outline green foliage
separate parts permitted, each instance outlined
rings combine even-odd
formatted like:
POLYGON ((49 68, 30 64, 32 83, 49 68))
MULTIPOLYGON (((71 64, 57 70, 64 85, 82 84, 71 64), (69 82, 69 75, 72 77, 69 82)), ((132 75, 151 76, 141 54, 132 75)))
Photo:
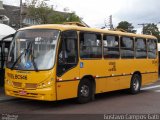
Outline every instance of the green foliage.
POLYGON ((65 13, 54 11, 50 17, 49 23, 60 24, 64 23, 65 22, 81 22, 79 17, 74 13, 66 13, 68 14, 65 13))
POLYGON ((32 0, 31 2, 27 2, 27 9, 28 7, 27 12, 28 10, 27 15, 28 16, 36 20, 37 23, 42 24, 46 24, 50 23, 59 24, 66 22, 80 22, 80 18, 73 12, 74 13, 67 13, 55 11, 53 8, 48 7, 46 3, 45 4, 44 0, 40 1, 36 0, 32 0))
POLYGON ((48 19, 53 10, 47 6, 47 5, 44 1, 38 2, 38 0, 32 0, 31 3, 28 3, 27 10, 27 16, 28 16, 36 20, 36 22, 42 24, 46 24, 48 21, 48 19))
POLYGON ((118 24, 117 29, 122 29, 128 32, 132 33, 136 33, 136 29, 135 31, 134 28, 132 25, 133 24, 126 21, 122 21, 118 24))
POLYGON ((81 22, 79 17, 73 12, 71 13, 70 13, 68 17, 66 22, 81 22))
POLYGON ((144 25, 143 32, 145 34, 154 35, 156 37, 160 40, 160 32, 156 24, 152 23, 149 24, 148 23, 145 27, 144 25))

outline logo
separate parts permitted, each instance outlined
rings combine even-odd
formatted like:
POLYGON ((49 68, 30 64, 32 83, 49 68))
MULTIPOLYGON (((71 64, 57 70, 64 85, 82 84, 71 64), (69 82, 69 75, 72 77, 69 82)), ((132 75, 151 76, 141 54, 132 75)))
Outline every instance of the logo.
POLYGON ((32 67, 32 64, 29 60, 27 63, 26 61, 25 68, 27 68, 28 69, 32 67))
POLYGON ((83 68, 84 66, 83 62, 80 62, 80 68, 83 68))

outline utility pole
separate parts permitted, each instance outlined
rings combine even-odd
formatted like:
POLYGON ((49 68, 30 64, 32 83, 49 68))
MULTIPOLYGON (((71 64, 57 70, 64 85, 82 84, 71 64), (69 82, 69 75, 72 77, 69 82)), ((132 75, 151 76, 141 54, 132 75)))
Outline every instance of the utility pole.
POLYGON ((22 0, 20 0, 20 29, 22 26, 22 0))
POLYGON ((145 25, 149 24, 147 23, 142 23, 137 25, 141 25, 142 27, 142 34, 144 34, 144 29, 145 25))
POLYGON ((104 24, 105 22, 105 26, 100 29, 103 29, 109 27, 110 30, 115 29, 113 28, 112 15, 111 16, 110 14, 109 19, 107 19, 109 18, 105 19, 104 24))
POLYGON ((110 15, 109 18, 109 26, 112 31, 113 28, 113 24, 112 19, 112 15, 110 15))

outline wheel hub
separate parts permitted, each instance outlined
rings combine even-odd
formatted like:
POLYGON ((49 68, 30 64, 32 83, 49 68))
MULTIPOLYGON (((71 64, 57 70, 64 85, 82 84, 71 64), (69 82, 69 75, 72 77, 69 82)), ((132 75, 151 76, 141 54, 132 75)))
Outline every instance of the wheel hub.
POLYGON ((81 91, 81 96, 88 97, 89 95, 89 87, 87 85, 83 85, 81 88, 80 93, 81 91))
POLYGON ((139 88, 139 81, 137 77, 135 77, 133 81, 133 87, 136 92, 139 88))

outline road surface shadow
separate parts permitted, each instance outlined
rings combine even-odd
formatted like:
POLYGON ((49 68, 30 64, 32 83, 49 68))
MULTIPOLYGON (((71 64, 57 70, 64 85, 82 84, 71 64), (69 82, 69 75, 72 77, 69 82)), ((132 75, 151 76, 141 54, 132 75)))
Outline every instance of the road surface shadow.
MULTIPOLYGON (((43 107, 43 109, 47 108, 45 109, 52 108, 57 109, 61 108, 60 109, 68 107, 72 107, 76 105, 76 106, 81 105, 82 105, 82 104, 80 104, 78 103, 76 98, 72 98, 72 99, 61 100, 57 101, 43 101, 31 100, 23 99, 19 99, 16 101, 14 101, 14 104, 17 104, 17 106, 22 105, 35 107, 32 109, 40 109, 38 108, 42 109, 43 107)), ((131 96, 133 95, 129 94, 127 90, 118 90, 120 91, 116 91, 110 92, 102 93, 95 95, 95 99, 94 102, 103 101, 115 99, 121 97, 126 97, 131 96)), ((142 91, 145 92, 147 91, 142 91)), ((89 104, 89 103, 85 103, 88 104, 89 104)), ((91 103, 93 102, 89 102, 91 103)), ((84 103, 83 106, 84 105, 85 105, 84 103)))

